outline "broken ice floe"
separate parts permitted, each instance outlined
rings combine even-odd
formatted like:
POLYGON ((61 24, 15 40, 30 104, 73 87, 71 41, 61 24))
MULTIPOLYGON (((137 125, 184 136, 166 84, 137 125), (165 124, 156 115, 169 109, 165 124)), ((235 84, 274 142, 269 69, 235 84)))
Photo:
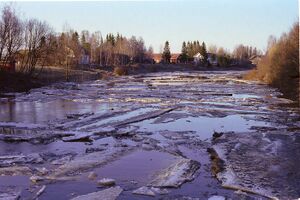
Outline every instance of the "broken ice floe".
POLYGON ((224 161, 225 169, 217 174, 218 179, 222 181, 223 187, 231 189, 240 190, 246 192, 255 193, 270 198, 289 199, 293 199, 299 196, 297 189, 299 183, 295 182, 293 180, 300 180, 300 172, 297 170, 300 166, 298 160, 300 158, 300 154, 298 150, 300 147, 300 142, 294 142, 300 139, 297 134, 291 134, 274 131, 273 132, 244 134, 230 133, 232 134, 224 134, 220 137, 214 140, 213 148, 221 159, 224 161), (293 179, 290 179, 288 174, 293 174, 293 179))
POLYGON ((37 153, 34 153, 26 155, 21 154, 17 155, 10 155, 0 156, 0 167, 6 167, 14 165, 18 165, 31 164, 38 164, 43 162, 44 161, 42 157, 37 153))
POLYGON ((199 169, 200 165, 198 162, 188 159, 182 158, 178 158, 172 165, 161 172, 153 179, 149 185, 155 187, 174 187, 176 188, 188 181, 192 181, 194 178, 197 170, 199 169))
MULTIPOLYGON (((98 179, 93 177, 87 178, 91 171, 97 174, 104 169, 105 173, 100 177, 112 177, 131 191, 123 195, 131 199, 132 191, 144 185, 140 193, 153 192, 156 196, 167 192, 166 199, 203 199, 203 197, 173 196, 173 192, 180 193, 197 183, 198 179, 180 188, 184 182, 193 180, 192 177, 200 178, 196 169, 200 164, 191 160, 202 160, 193 154, 188 154, 188 158, 183 158, 182 146, 194 144, 192 148, 200 148, 203 153, 209 145, 210 139, 215 131, 220 132, 241 131, 254 136, 242 138, 241 133, 226 133, 225 135, 233 134, 235 138, 225 138, 229 146, 223 147, 221 143, 223 136, 215 140, 214 150, 225 160, 224 170, 217 175, 221 179, 221 174, 227 172, 227 187, 233 189, 258 192, 257 188, 263 188, 267 191, 275 191, 274 196, 281 192, 294 195, 300 183, 288 181, 290 177, 298 177, 298 167, 295 161, 299 158, 296 146, 299 139, 294 135, 300 128, 298 109, 290 108, 281 108, 280 103, 292 103, 277 97, 280 93, 265 85, 259 85, 254 82, 240 80, 241 72, 232 71, 228 72, 222 71, 213 72, 203 71, 199 72, 191 72, 161 73, 113 78, 82 83, 61 83, 46 87, 35 89, 25 94, 17 94, 12 98, 2 102, 0 114, 0 144, 1 156, 13 156, 0 159, 0 174, 7 176, 19 175, 30 179, 34 183, 35 190, 39 190, 43 184, 51 184, 52 190, 59 190, 70 198, 70 191, 64 190, 67 184, 80 185, 84 181, 96 188, 98 179), (284 137, 275 139, 268 134, 261 137, 257 132, 263 133, 272 131, 287 132, 292 139, 285 141, 284 137), (127 169, 137 165, 140 160, 151 169, 137 169, 142 171, 139 176, 136 169, 131 172, 127 169), (272 165, 267 165, 263 159, 260 163, 266 170, 262 171, 257 164, 261 154, 268 154, 267 159, 272 165), (40 162, 30 159, 32 153, 38 153, 44 161, 40 162), (238 158, 236 152, 246 152, 247 159, 238 158), (258 153, 250 149, 255 145, 261 147, 258 153), (134 187, 127 185, 130 179, 136 181, 134 187), (284 189, 277 187, 276 181, 282 183, 284 189), (200 140, 206 140, 204 145, 198 145, 200 140), (143 149, 131 154, 131 149, 143 149), (173 187, 168 194, 165 187, 173 187), (59 180, 66 181, 65 185, 60 185, 59 180), (115 169, 119 169, 117 175, 113 176, 115 169), (161 186, 157 187, 151 185, 152 182, 161 186), (254 171, 261 172, 259 177, 254 171), (289 154, 295 155, 293 160, 289 154), (242 161, 235 162, 237 158, 242 161), (253 158, 249 152, 253 152, 253 158), (282 150, 287 146, 286 151, 282 150), (80 176, 82 172, 85 176, 80 176)), ((223 189, 215 181, 212 186, 218 194, 227 198, 223 189)), ((43 197, 50 199, 56 198, 54 193, 44 192, 43 197)), ((203 187, 190 191, 198 194, 207 192, 203 187)), ((209 166, 204 165, 203 173, 209 173, 203 176, 210 176, 209 166)), ((78 187, 78 194, 84 194, 82 189, 78 187)), ((206 198, 215 195, 208 191, 206 198)), ((13 180, 20 180, 15 176, 13 180)))
POLYGON ((80 156, 75 157, 74 159, 60 166, 56 169, 52 175, 52 176, 57 177, 64 175, 72 174, 74 173, 78 173, 81 171, 87 170, 107 163, 108 162, 119 156, 120 156, 129 151, 129 149, 128 148, 116 147, 117 148, 112 148, 105 151, 95 152, 80 156))
POLYGON ((102 190, 98 192, 95 192, 84 195, 78 196, 74 198, 71 199, 74 200, 115 200, 120 195, 123 190, 121 187, 117 186, 115 187, 114 187, 102 190))

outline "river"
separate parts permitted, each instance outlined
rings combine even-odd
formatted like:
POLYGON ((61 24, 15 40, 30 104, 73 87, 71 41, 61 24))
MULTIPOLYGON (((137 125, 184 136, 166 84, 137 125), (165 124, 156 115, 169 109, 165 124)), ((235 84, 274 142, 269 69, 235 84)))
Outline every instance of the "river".
POLYGON ((243 71, 204 71, 193 72, 154 73, 148 74, 117 77, 80 83, 58 83, 48 86, 31 90, 27 93, 10 93, 0 98, 0 175, 0 199, 69 199, 89 199, 86 194, 98 192, 110 199, 226 199, 266 199, 270 198, 293 199, 300 197, 300 136, 300 125, 299 108, 288 106, 292 101, 280 97, 280 93, 267 85, 242 79, 243 71), (114 179, 110 186, 114 184, 113 191, 99 180, 104 178, 114 179), (213 169, 216 161, 220 170, 213 169), (218 156, 213 156, 212 151, 218 156))

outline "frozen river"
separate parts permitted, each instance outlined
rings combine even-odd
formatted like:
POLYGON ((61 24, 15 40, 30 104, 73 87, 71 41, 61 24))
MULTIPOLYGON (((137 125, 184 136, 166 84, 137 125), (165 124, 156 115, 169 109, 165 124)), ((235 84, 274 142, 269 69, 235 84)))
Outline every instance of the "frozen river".
POLYGON ((92 199, 92 195, 102 196, 98 199, 192 199, 224 198, 239 199, 245 198, 260 199, 276 198, 283 199, 294 199, 300 197, 300 136, 300 120, 298 108, 288 107, 290 101, 279 97, 280 93, 266 85, 243 80, 240 71, 216 71, 218 72, 162 73, 119 77, 82 83, 60 83, 32 90, 28 93, 7 94, 0 98, 0 176, 0 199, 78 199, 92 199))

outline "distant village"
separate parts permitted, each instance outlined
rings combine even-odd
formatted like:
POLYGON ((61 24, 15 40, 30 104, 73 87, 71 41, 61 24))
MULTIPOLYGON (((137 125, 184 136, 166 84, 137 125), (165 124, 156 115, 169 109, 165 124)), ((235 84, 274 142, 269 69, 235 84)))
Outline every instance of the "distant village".
MULTIPOLYGON (((262 54, 255 49, 251 47, 240 45, 234 50, 234 55, 227 52, 226 53, 222 47, 218 49, 214 46, 211 48, 213 52, 207 52, 205 46, 204 41, 201 46, 198 41, 190 42, 187 43, 183 42, 182 51, 181 53, 171 53, 168 40, 165 44, 164 52, 160 53, 152 53, 151 46, 149 51, 146 51, 144 55, 140 61, 135 58, 125 54, 114 54, 115 60, 121 60, 120 64, 125 65, 137 63, 148 64, 187 64, 199 66, 231 66, 248 63, 255 65, 261 60, 262 54), (194 49, 190 51, 189 49, 194 49)), ((99 56, 99 64, 92 59, 92 55, 88 52, 92 52, 82 48, 80 58, 78 64, 83 65, 88 65, 101 67, 105 66, 105 56, 106 57, 105 53, 99 56)), ((111 36, 110 34, 107 38, 111 36)))

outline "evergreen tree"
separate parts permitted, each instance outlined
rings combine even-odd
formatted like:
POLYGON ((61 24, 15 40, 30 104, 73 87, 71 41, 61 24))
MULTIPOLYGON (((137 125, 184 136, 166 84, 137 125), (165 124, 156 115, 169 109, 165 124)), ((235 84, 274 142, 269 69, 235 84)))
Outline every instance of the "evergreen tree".
POLYGON ((106 37, 106 41, 112 45, 113 46, 115 46, 115 41, 116 43, 115 38, 115 36, 111 33, 109 33, 106 37))
POLYGON ((80 54, 80 47, 79 36, 77 32, 75 31, 76 32, 72 33, 71 45, 71 49, 72 49, 74 54, 76 58, 79 58, 80 54))
POLYGON ((72 35, 72 41, 75 43, 79 44, 79 36, 77 32, 75 31, 72 35))
POLYGON ((198 40, 197 39, 196 45, 196 49, 195 47, 196 51, 195 53, 199 53, 198 52, 200 53, 201 49, 201 46, 198 40))
POLYGON ((86 43, 86 39, 84 34, 82 34, 81 37, 81 45, 85 45, 83 44, 86 43))
POLYGON ((187 47, 187 51, 188 57, 193 57, 194 56, 192 48, 192 43, 189 41, 188 40, 187 47))
POLYGON ((162 56, 163 61, 167 63, 170 63, 171 54, 169 44, 168 40, 167 42, 166 40, 165 44, 162 56))
POLYGON ((205 43, 203 42, 201 46, 201 50, 200 54, 203 56, 203 60, 206 65, 208 57, 208 56, 205 43))
POLYGON ((188 58, 188 55, 187 48, 185 40, 182 45, 181 56, 181 62, 187 62, 188 58))

